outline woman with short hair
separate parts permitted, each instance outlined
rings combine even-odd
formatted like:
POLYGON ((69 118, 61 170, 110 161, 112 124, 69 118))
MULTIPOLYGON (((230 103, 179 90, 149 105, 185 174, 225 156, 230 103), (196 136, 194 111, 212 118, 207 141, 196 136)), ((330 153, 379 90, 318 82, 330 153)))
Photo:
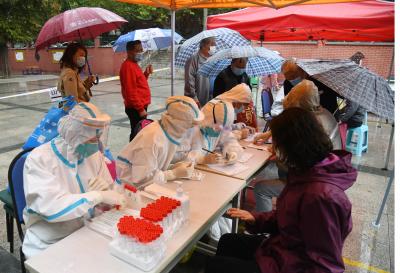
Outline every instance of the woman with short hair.
POLYGON ((351 204, 344 191, 353 185, 358 173, 351 165, 351 153, 340 150, 332 151, 332 143, 313 113, 297 107, 287 109, 271 121, 272 143, 277 159, 289 167, 287 183, 277 202, 276 211, 256 213, 234 208, 228 210, 227 214, 234 218, 238 218, 246 223, 247 231, 258 235, 235 234, 227 234, 222 236, 219 242, 216 256, 211 259, 207 265, 205 273, 256 273, 290 273, 303 272, 324 273, 328 272, 335 273, 344 272, 345 268, 342 256, 344 241, 352 229, 351 204))

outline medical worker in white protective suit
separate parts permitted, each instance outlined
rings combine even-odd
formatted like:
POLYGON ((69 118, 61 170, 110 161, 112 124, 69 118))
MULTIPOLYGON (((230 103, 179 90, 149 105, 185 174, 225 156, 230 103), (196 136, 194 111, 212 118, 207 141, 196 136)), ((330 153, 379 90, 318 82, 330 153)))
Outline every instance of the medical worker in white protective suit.
POLYGON ((122 182, 133 184, 137 184, 139 187, 152 182, 161 184, 178 178, 191 177, 194 169, 194 164, 178 164, 169 169, 171 161, 187 130, 197 125, 203 120, 204 116, 193 99, 185 96, 171 96, 166 101, 166 110, 162 115, 161 119, 150 124, 141 130, 133 140, 123 148, 117 158, 117 175, 122 182))
MULTIPOLYGON (((242 83, 242 84, 237 85, 230 90, 216 97, 218 99, 223 101, 232 103, 235 110, 235 114, 242 112, 248 105, 248 104, 252 102, 252 96, 250 88, 247 84, 242 83)), ((252 128, 241 122, 232 124, 232 131, 237 138, 238 139, 246 139, 249 135, 254 133, 256 128, 252 128)), ((236 116, 235 119, 236 121, 236 116)))
POLYGON ((189 130, 178 148, 176 155, 174 156, 173 163, 184 160, 192 160, 199 164, 207 164, 218 163, 222 160, 227 161, 227 163, 236 161, 237 157, 240 156, 243 150, 237 140, 248 136, 250 130, 243 123, 234 124, 235 114, 239 112, 244 106, 252 101, 251 91, 246 84, 240 84, 210 101, 201 109, 205 117, 199 128, 193 128, 189 130), (207 153, 202 148, 212 151, 216 149, 220 149, 222 153, 222 158, 214 154, 207 153))
POLYGON ((27 259, 45 249, 50 245, 64 238, 83 226, 83 217, 90 217, 93 213, 93 209, 96 204, 102 203, 125 206, 126 201, 124 196, 111 189, 114 183, 108 170, 101 149, 105 147, 110 121, 110 117, 102 112, 91 103, 81 102, 74 107, 67 116, 60 119, 58 126, 59 137, 33 150, 26 159, 23 172, 26 207, 24 211, 24 219, 27 228, 22 248, 27 259))
POLYGON ((243 151, 242 147, 232 133, 231 128, 235 116, 233 107, 231 103, 213 99, 206 104, 201 110, 204 115, 204 119, 199 128, 193 128, 191 132, 187 134, 174 158, 174 162, 185 160, 193 161, 198 164, 215 164, 224 162, 228 164, 236 161, 243 151), (210 153, 204 150, 205 149, 217 153, 210 153))

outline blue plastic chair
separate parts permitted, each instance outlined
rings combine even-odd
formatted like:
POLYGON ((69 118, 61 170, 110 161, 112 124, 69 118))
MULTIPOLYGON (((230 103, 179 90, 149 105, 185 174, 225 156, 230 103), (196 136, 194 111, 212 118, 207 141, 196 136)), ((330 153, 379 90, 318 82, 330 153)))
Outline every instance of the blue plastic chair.
POLYGON ((264 89, 261 94, 262 112, 263 118, 265 121, 265 128, 264 126, 263 132, 265 132, 268 130, 270 121, 272 120, 271 112, 271 108, 273 103, 273 99, 271 91, 267 89, 264 89))
POLYGON ((347 130, 346 143, 346 150, 357 156, 361 156, 363 152, 367 152, 368 148, 368 128, 367 121, 368 115, 366 111, 363 124, 360 126, 355 128, 351 128, 347 130), (354 134, 358 135, 356 140, 352 140, 354 134))
MULTIPOLYGON (((24 224, 23 215, 23 211, 26 205, 26 203, 23 185, 23 171, 25 162, 27 157, 29 153, 32 149, 28 149, 21 152, 14 158, 10 164, 8 171, 8 175, 9 187, 13 203, 16 223, 18 232, 21 242, 23 242, 24 234, 22 228, 22 224, 24 224)), ((22 272, 27 272, 24 265, 25 257, 22 251, 22 245, 20 249, 20 254, 21 268, 22 272)))

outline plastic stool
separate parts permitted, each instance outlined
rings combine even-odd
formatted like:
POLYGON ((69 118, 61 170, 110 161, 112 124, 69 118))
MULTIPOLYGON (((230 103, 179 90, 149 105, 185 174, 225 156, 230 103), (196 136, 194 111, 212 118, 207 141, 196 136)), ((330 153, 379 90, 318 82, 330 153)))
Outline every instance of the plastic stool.
POLYGON ((361 156, 364 151, 366 152, 368 148, 368 125, 363 124, 359 127, 353 128, 347 130, 346 145, 346 150, 358 156, 361 156), (357 140, 356 141, 352 141, 352 139, 354 132, 357 136, 357 140))

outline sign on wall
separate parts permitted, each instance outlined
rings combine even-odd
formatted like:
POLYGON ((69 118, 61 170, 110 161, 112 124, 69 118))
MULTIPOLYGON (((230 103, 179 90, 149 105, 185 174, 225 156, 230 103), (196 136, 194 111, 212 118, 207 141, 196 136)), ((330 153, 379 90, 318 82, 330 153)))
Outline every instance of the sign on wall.
POLYGON ((15 51, 15 54, 16 62, 24 62, 24 51, 15 51))
POLYGON ((60 60, 63 55, 64 51, 65 50, 51 50, 52 58, 52 63, 59 63, 60 60))

